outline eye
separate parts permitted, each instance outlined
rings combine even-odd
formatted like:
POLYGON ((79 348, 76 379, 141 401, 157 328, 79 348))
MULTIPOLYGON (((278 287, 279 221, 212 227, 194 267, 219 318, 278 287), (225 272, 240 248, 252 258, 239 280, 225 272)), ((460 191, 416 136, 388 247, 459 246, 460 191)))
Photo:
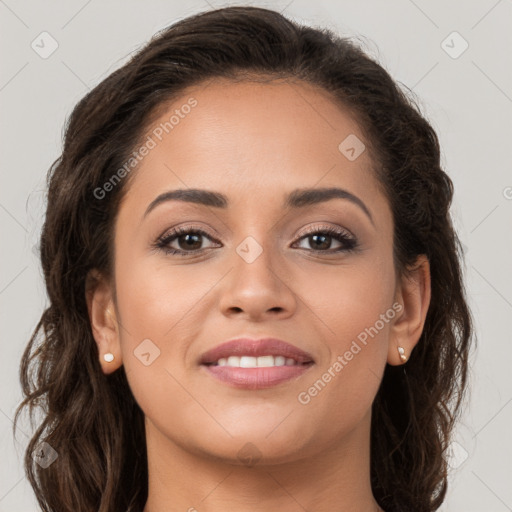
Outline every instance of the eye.
MULTIPOLYGON (((163 251, 167 254, 173 255, 184 256, 198 254, 211 247, 203 247, 202 238, 206 238, 209 240, 220 243, 203 230, 199 228, 187 227, 180 226, 166 233, 158 239, 154 245, 155 248, 163 251)), ((357 240, 351 233, 341 228, 329 227, 316 228, 308 231, 299 238, 299 242, 304 241, 308 242, 312 248, 300 247, 311 252, 319 252, 329 254, 353 251, 357 246, 357 240), (333 239, 341 245, 337 248, 331 249, 333 239)))
POLYGON ((166 233, 156 241, 155 248, 162 250, 167 254, 170 254, 183 256, 204 251, 206 248, 202 247, 202 242, 201 238, 204 237, 213 240, 206 232, 198 228, 184 227, 179 227, 174 229, 170 232, 166 233), (175 242, 175 247, 170 246, 175 242))
POLYGON ((311 245, 313 249, 307 249, 316 252, 323 252, 329 254, 343 252, 348 252, 354 250, 357 246, 357 240, 351 233, 341 228, 327 227, 320 228, 316 228, 303 234, 299 240, 300 241, 305 241, 311 245), (333 239, 340 243, 340 247, 331 250, 332 241, 333 239))

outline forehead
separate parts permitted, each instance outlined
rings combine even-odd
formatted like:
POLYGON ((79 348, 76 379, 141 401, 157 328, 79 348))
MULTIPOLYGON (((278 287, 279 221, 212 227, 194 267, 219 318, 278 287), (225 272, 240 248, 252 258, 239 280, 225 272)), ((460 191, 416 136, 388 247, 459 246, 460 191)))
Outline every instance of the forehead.
POLYGON ((137 164, 130 187, 121 207, 126 208, 125 203, 130 203, 130 210, 138 209, 134 202, 147 205, 157 194, 169 189, 184 188, 204 188, 212 190, 226 190, 227 194, 247 205, 247 198, 263 197, 267 200, 284 197, 284 192, 298 187, 331 186, 343 186, 356 194, 380 193, 372 169, 373 162, 367 148, 355 159, 349 159, 342 151, 346 140, 360 144, 355 150, 362 150, 364 138, 361 128, 348 109, 337 103, 327 91, 304 82, 278 80, 233 82, 226 79, 215 79, 186 89, 168 105, 161 106, 149 125, 143 139, 151 148, 137 164))

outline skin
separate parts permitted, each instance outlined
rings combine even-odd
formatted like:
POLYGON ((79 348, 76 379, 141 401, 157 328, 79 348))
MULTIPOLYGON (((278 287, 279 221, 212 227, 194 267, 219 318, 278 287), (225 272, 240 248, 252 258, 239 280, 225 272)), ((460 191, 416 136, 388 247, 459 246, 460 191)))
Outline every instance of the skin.
MULTIPOLYGON (((149 495, 144 512, 183 511, 269 511, 380 510, 371 492, 369 456, 371 407, 387 364, 402 364, 396 346, 401 345, 409 357, 421 334, 430 298, 429 262, 421 256, 408 279, 397 274, 393 262, 393 221, 389 204, 373 172, 369 150, 350 162, 337 148, 350 133, 365 141, 358 123, 324 91, 304 83, 270 82, 230 82, 219 79, 184 91, 153 125, 168 120, 173 111, 193 96, 199 104, 139 163, 115 222, 115 285, 97 273, 97 284, 88 299, 90 319, 104 373, 111 373, 124 364, 133 395, 145 414, 149 472, 149 495), (316 364, 302 376, 264 390, 236 389, 210 376, 197 362, 201 354, 224 341, 244 335, 255 338, 270 336, 285 340, 312 354, 316 364), (402 309, 378 332, 308 404, 299 403, 298 395, 311 387, 364 330, 375 324, 396 303, 402 309), (364 202, 373 220, 357 205, 343 198, 295 210, 283 208, 284 195, 296 188, 336 186, 345 189, 364 202), (193 226, 205 230, 212 238, 200 237, 195 255, 182 257, 151 249, 157 238, 175 226, 193 226), (172 200, 161 204, 143 218, 147 206, 162 192, 180 188, 199 188, 223 192, 231 202, 227 210, 172 200), (303 228, 321 228, 339 226, 357 238, 357 250, 328 255, 323 253, 343 245, 333 237, 329 250, 301 235, 303 228), (133 354, 143 339, 150 339, 161 353, 148 367, 133 354), (235 251, 248 235, 255 239, 263 252, 250 264, 235 251), (102 360, 106 351, 116 356, 111 364, 102 360), (240 453, 252 455, 250 464, 240 453)), ((174 239, 172 247, 186 250, 186 244, 174 239)))

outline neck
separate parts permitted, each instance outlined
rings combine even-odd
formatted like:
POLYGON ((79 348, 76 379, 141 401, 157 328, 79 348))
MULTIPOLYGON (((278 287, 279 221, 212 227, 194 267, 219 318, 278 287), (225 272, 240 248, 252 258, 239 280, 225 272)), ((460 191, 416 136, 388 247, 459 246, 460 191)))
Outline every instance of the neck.
POLYGON ((268 465, 257 462, 251 467, 211 458, 204 454, 193 453, 173 442, 156 429, 152 422, 146 420, 146 434, 148 454, 148 499, 143 512, 185 511, 190 512, 267 512, 274 509, 283 512, 295 512, 299 510, 322 511, 356 510, 362 512, 383 512, 373 497, 370 482, 369 449, 370 418, 369 414, 362 424, 341 439, 337 445, 303 458, 299 457, 290 462, 268 465))

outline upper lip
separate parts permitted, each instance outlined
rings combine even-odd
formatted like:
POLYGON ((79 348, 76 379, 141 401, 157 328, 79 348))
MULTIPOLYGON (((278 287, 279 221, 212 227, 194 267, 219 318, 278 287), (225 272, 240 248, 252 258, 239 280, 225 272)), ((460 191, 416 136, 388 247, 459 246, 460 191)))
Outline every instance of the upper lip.
POLYGON ((257 357, 266 355, 283 356, 287 358, 292 358, 300 363, 314 362, 313 357, 308 353, 285 341, 274 338, 263 338, 259 339, 245 338, 238 338, 223 343, 204 353, 201 357, 199 363, 202 364, 214 363, 222 358, 226 358, 230 356, 250 356, 257 357))

